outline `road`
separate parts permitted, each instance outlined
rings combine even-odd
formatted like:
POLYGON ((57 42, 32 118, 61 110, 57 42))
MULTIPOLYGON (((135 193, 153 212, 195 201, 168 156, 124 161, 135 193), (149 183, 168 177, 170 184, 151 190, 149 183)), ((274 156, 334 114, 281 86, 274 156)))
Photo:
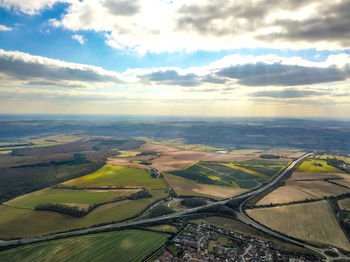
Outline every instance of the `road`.
MULTIPOLYGON (((182 217, 203 209, 213 206, 225 204, 232 200, 244 200, 239 207, 240 213, 238 218, 245 223, 249 224, 280 239, 299 245, 314 251, 327 257, 327 261, 331 261, 324 253, 327 249, 322 249, 311 246, 287 237, 269 229, 261 225, 245 214, 244 209, 244 204, 250 199, 260 193, 276 184, 279 181, 292 169, 303 160, 313 153, 308 153, 295 160, 277 176, 267 184, 254 190, 229 199, 211 203, 207 205, 189 209, 158 217, 136 220, 135 219, 122 222, 113 223, 106 225, 93 227, 84 229, 80 229, 72 231, 42 236, 24 238, 15 240, 4 241, 0 240, 0 247, 9 247, 23 244, 27 244, 44 241, 88 234, 114 230, 115 229, 132 226, 136 226, 154 222, 158 222, 174 218, 182 217)), ((339 257, 343 257, 341 253, 339 257)), ((344 258, 348 258, 345 255, 344 258)))

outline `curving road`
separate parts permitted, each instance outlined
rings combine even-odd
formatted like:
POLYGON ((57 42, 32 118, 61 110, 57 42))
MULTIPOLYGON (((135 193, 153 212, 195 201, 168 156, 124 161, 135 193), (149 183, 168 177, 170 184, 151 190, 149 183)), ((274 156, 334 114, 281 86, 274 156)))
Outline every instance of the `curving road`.
MULTIPOLYGON (((323 253, 330 249, 317 248, 287 237, 261 225, 245 214, 244 209, 244 204, 253 197, 274 185, 279 181, 292 169, 306 158, 313 153, 308 153, 295 160, 270 182, 254 190, 229 199, 227 199, 202 206, 158 217, 136 220, 135 219, 122 222, 112 223, 107 225, 91 227, 91 228, 82 229, 61 233, 57 233, 49 235, 25 238, 6 241, 0 240, 0 247, 9 247, 23 244, 27 244, 44 241, 88 234, 101 232, 130 226, 134 226, 171 219, 185 216, 195 212, 212 206, 224 204, 232 200, 243 200, 239 208, 240 212, 238 216, 240 220, 274 236, 283 240, 299 245, 303 246, 326 257, 328 262, 332 260, 323 253)), ((338 258, 348 258, 341 254, 338 258)))

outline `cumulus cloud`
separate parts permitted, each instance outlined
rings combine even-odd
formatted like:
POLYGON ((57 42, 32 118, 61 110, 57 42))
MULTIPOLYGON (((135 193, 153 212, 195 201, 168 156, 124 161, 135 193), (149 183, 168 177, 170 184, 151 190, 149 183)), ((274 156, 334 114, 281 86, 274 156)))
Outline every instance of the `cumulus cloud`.
POLYGON ((254 92, 249 94, 252 97, 258 97, 279 98, 287 98, 285 99, 294 98, 303 98, 313 96, 322 96, 329 95, 329 93, 328 92, 324 92, 309 90, 288 89, 283 89, 285 90, 270 90, 254 92))
MULTIPOLYGON (((62 27, 73 31, 84 30, 92 30, 106 33, 106 43, 115 48, 129 51, 133 50, 141 53, 183 50, 191 51, 200 49, 205 50, 214 50, 231 49, 245 47, 258 47, 321 48, 332 49, 349 48, 349 29, 350 25, 349 12, 350 4, 348 0, 329 1, 323 0, 242 0, 238 1, 216 0, 179 0, 175 1, 153 0, 146 1, 106 0, 97 1, 84 0, 73 2, 59 20, 53 19, 50 23, 57 27, 62 27)), ((6 2, 11 0, 1 0, 6 2)))
POLYGON ((0 31, 10 31, 13 29, 4 25, 1 25, 0 23, 0 31))
POLYGON ((60 2, 64 2, 71 3, 75 1, 73 0, 24 0, 26 1, 20 0, 0 0, 0 7, 2 7, 8 9, 12 9, 18 12, 24 13, 26 14, 33 15, 37 13, 42 9, 51 8, 55 3, 60 2))
POLYGON ((0 49, 0 73, 8 78, 22 81, 37 82, 37 85, 41 80, 52 84, 57 83, 58 87, 62 81, 89 83, 102 83, 107 82, 118 83, 122 83, 122 81, 117 73, 105 70, 99 67, 92 66, 88 65, 69 63, 58 60, 37 56, 33 56, 26 53, 14 51, 7 51, 0 49))
POLYGON ((83 35, 80 35, 76 34, 72 36, 72 39, 74 39, 78 41, 79 43, 83 45, 86 41, 86 40, 83 35))
POLYGON ((326 4, 322 4, 315 6, 313 12, 306 18, 301 20, 290 18, 283 18, 277 19, 271 23, 281 28, 280 32, 275 32, 267 34, 258 35, 256 39, 271 41, 275 41, 282 40, 296 42, 294 41, 311 42, 333 42, 338 44, 343 47, 350 47, 350 15, 350 2, 346 0, 341 1, 331 1, 326 4))
POLYGON ((342 81, 346 79, 346 74, 345 72, 334 67, 324 68, 290 65, 286 65, 278 63, 274 64, 257 63, 253 64, 238 65, 222 69, 217 72, 217 75, 235 79, 237 79, 239 84, 250 86, 293 86, 320 83, 325 83, 337 81, 342 81))

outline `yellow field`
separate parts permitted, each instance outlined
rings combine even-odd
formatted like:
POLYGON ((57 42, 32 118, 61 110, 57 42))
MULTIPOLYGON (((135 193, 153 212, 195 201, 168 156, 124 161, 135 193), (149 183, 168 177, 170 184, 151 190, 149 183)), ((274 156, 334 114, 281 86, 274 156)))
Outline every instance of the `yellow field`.
POLYGON ((166 225, 160 225, 148 227, 146 227, 144 228, 152 230, 162 232, 176 233, 178 230, 177 231, 176 227, 170 225, 164 224, 166 225))
POLYGON ((141 152, 132 151, 120 150, 122 151, 117 151, 121 154, 117 155, 117 157, 122 158, 131 157, 135 156, 141 152))
POLYGON ((53 203, 58 204, 63 204, 73 206, 95 204, 113 200, 115 198, 123 196, 128 196, 139 191, 141 189, 129 189, 107 190, 82 190, 62 189, 46 188, 44 189, 20 196, 4 203, 7 205, 15 207, 24 208, 34 209, 37 205, 53 203))
POLYGON ((334 167, 327 164, 327 161, 323 160, 315 159, 308 159, 301 164, 297 170, 297 172, 312 172, 331 173, 343 173, 342 171, 334 167))
POLYGON ((254 219, 272 229, 294 237, 315 243, 322 244, 331 245, 342 248, 346 250, 350 250, 350 245, 344 233, 340 227, 332 211, 330 206, 326 200, 316 202, 306 203, 285 206, 247 210, 248 215, 254 219))
POLYGON ((201 184, 195 182, 191 180, 165 173, 164 176, 166 180, 169 184, 175 191, 178 195, 183 196, 201 196, 208 197, 216 199, 222 199, 231 197, 237 195, 241 194, 247 191, 246 189, 230 187, 220 186, 201 184))
POLYGON ((350 211, 350 198, 346 198, 346 199, 339 200, 338 202, 340 209, 347 211, 350 211))
POLYGON ((153 189, 166 188, 164 181, 160 178, 152 178, 148 172, 144 170, 140 169, 133 168, 121 166, 106 165, 95 172, 91 174, 67 181, 62 184, 67 186, 88 187, 125 186, 142 187, 151 188, 153 189))
POLYGON ((77 218, 59 214, 54 212, 36 211, 11 207, 3 206, 0 205, 0 239, 9 238, 13 238, 35 236, 42 235, 74 229, 81 228, 90 227, 97 224, 121 221, 136 215, 142 211, 156 200, 167 197, 169 195, 163 190, 152 190, 150 194, 154 197, 136 200, 126 200, 103 205, 98 207, 86 216, 81 218, 77 218))
POLYGON ((243 167, 238 166, 232 163, 222 163, 222 165, 235 169, 243 171, 243 172, 251 174, 259 177, 266 178, 266 176, 260 173, 256 172, 252 170, 247 169, 243 167))

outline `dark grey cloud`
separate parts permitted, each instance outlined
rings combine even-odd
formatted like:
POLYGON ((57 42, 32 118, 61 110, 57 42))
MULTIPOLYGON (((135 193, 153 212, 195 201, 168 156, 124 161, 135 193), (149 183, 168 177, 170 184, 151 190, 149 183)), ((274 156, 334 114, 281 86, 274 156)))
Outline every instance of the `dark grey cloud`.
POLYGON ((44 78, 47 83, 49 82, 66 80, 73 81, 96 82, 115 82, 120 83, 123 82, 115 76, 111 75, 104 75, 90 67, 79 65, 63 65, 59 63, 51 62, 45 62, 34 59, 23 58, 10 52, 8 53, 0 52, 0 72, 19 80, 37 81, 44 78))
POLYGON ((194 30, 201 34, 220 36, 251 31, 260 28, 264 26, 263 19, 269 15, 271 11, 277 10, 295 10, 310 2, 310 0, 265 0, 257 2, 249 0, 243 1, 211 0, 207 5, 197 5, 193 4, 189 5, 185 5, 179 9, 179 17, 177 21, 177 26, 179 30, 194 30), (243 24, 238 24, 238 19, 243 19, 247 22, 243 24), (217 23, 221 21, 222 23, 217 23))
POLYGON ((334 67, 326 68, 308 67, 277 64, 272 64, 259 63, 253 64, 238 65, 222 69, 216 73, 219 76, 237 79, 239 84, 250 86, 265 86, 269 85, 282 86, 292 86, 340 81, 345 80, 347 76, 345 72, 334 67))
POLYGON ((112 0, 108 0, 103 3, 103 4, 108 10, 111 14, 118 16, 132 16, 138 13, 138 12, 140 8, 138 4, 138 1, 132 0, 133 1, 125 0, 120 1, 112 0))
POLYGON ((218 78, 218 77, 211 75, 210 74, 203 77, 192 73, 181 75, 176 71, 174 70, 167 70, 165 71, 157 71, 150 74, 139 76, 142 80, 147 81, 160 83, 170 85, 177 85, 186 87, 190 87, 199 86, 204 83, 221 84, 225 83, 228 80, 218 78))
POLYGON ((286 89, 284 90, 278 90, 260 91, 249 94, 252 97, 260 97, 279 98, 302 98, 314 96, 322 96, 330 94, 326 92, 315 91, 311 90, 304 90, 290 89, 286 89))
POLYGON ((350 0, 337 1, 330 1, 329 4, 321 5, 318 9, 314 10, 314 14, 306 19, 301 20, 289 19, 281 19, 274 21, 272 25, 282 27, 282 33, 274 33, 266 35, 258 35, 256 39, 268 41, 278 40, 301 41, 320 41, 335 42, 345 47, 350 45, 350 0))

